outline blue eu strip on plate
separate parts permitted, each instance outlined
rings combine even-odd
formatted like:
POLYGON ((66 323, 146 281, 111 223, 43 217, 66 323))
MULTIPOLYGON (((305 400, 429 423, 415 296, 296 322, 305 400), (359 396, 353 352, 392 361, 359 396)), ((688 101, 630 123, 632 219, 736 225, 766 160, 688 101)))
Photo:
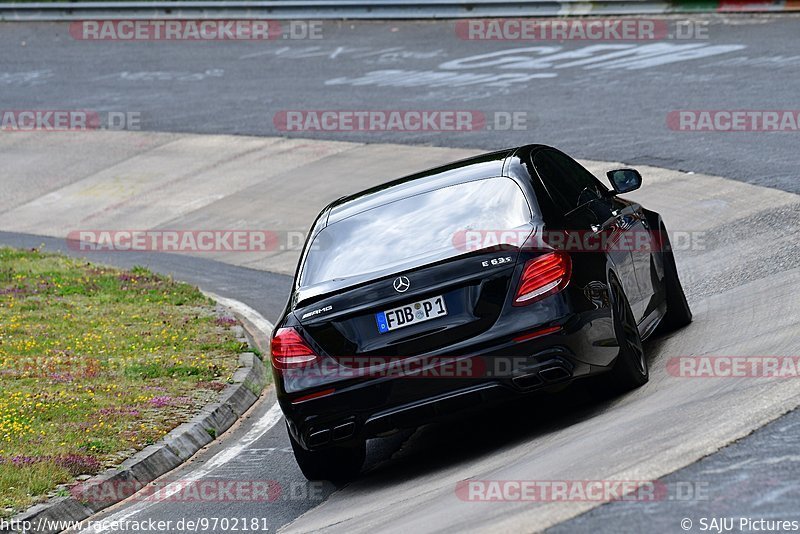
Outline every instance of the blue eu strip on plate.
POLYGON ((385 312, 380 312, 376 314, 376 319, 378 327, 380 333, 385 333, 389 331, 386 320, 385 312))

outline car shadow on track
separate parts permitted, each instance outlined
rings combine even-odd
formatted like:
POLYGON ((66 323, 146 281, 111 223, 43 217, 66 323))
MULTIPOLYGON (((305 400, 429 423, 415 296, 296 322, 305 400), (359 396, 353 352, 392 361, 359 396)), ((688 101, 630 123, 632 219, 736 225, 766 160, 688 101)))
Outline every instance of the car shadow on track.
MULTIPOLYGON (((384 486, 410 480, 436 470, 474 461, 502 450, 552 434, 608 411, 621 404, 633 401, 634 392, 611 398, 602 398, 591 385, 602 380, 603 375, 576 381, 560 391, 551 393, 542 392, 481 408, 460 412, 447 421, 426 425, 415 430, 403 431, 390 437, 371 440, 368 447, 368 458, 358 482, 362 489, 384 486)), ((658 360, 663 337, 646 341, 645 347, 650 367, 658 360)))

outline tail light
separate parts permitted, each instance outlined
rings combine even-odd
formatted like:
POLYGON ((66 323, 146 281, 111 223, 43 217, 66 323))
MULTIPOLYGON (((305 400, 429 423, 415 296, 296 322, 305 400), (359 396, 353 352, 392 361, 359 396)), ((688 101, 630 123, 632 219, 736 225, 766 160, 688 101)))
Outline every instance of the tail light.
POLYGON ((516 306, 526 305, 562 290, 567 286, 571 273, 571 258, 566 252, 556 251, 538 257, 527 262, 523 269, 519 287, 513 303, 516 306))
POLYGON ((319 357, 309 345, 308 345, 294 328, 281 328, 276 331, 271 343, 271 361, 274 368, 280 370, 299 368, 306 367, 315 361, 319 357))

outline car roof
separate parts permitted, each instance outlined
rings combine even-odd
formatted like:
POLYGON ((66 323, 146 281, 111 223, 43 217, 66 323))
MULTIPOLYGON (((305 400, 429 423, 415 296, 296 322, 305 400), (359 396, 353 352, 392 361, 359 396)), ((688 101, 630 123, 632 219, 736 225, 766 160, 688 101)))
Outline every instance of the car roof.
POLYGON ((325 225, 331 224, 375 207, 440 188, 464 182, 502 176, 505 163, 507 159, 522 149, 532 149, 544 145, 527 145, 523 147, 509 148, 475 156, 426 170, 391 181, 339 199, 328 206, 325 225))

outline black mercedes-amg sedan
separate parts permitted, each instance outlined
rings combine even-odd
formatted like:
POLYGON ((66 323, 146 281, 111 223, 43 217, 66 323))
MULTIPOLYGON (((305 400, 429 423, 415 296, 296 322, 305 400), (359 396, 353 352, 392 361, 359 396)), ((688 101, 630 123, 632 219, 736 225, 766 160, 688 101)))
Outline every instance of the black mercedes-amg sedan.
POLYGON ((460 410, 558 387, 579 378, 605 373, 595 380, 610 393, 619 393, 643 385, 649 377, 642 341, 657 331, 669 331, 690 323, 692 316, 681 286, 666 228, 659 214, 619 196, 641 186, 641 175, 631 168, 609 171, 610 190, 568 155, 545 145, 529 145, 474 157, 402 178, 335 201, 320 212, 304 246, 289 301, 272 334, 271 359, 279 399, 297 462, 308 479, 344 480, 357 474, 364 460, 366 439, 432 422, 460 410))

